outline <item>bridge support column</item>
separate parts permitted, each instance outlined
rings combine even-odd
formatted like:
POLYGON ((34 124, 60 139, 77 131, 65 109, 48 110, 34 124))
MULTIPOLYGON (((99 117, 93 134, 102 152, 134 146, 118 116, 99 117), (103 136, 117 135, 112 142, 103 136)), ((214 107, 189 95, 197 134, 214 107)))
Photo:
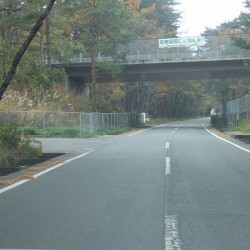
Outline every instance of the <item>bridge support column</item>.
POLYGON ((65 82, 64 86, 67 91, 68 91, 69 87, 69 81, 68 77, 65 81, 65 82))
POLYGON ((90 86, 87 84, 86 84, 83 89, 83 93, 85 98, 89 99, 90 97, 90 86))

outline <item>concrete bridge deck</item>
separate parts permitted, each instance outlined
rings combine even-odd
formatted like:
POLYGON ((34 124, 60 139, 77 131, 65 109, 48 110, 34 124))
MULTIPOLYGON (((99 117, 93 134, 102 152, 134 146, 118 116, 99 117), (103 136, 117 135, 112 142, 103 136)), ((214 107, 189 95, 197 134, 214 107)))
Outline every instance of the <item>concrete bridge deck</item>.
MULTIPOLYGON (((239 78, 249 76, 250 70, 248 63, 250 60, 250 50, 246 49, 242 49, 234 45, 231 36, 213 36, 204 38, 204 44, 185 47, 159 48, 159 41, 156 39, 135 41, 126 46, 117 46, 116 53, 118 55, 123 53, 127 53, 122 62, 123 72, 116 74, 110 74, 101 69, 98 69, 97 82, 122 82, 145 81, 173 81, 199 79, 214 79, 239 78)), ((67 62, 54 64, 53 67, 64 68, 69 77, 73 82, 86 83, 91 83, 91 59, 82 53, 77 57, 68 58, 67 62)), ((105 61, 107 62, 113 60, 111 56, 103 56, 100 51, 96 60, 98 62, 105 61)), ((244 36, 250 36, 246 34, 244 36)))
MULTIPOLYGON (((215 79, 238 78, 250 76, 250 68, 247 64, 245 59, 225 59, 223 60, 184 61, 178 62, 139 63, 137 62, 127 64, 123 64, 123 71, 120 73, 112 75, 102 70, 99 70, 97 76, 97 81, 101 83, 106 82, 127 82, 142 81, 146 82, 155 81, 172 81, 206 79, 215 79)), ((70 79, 76 82, 87 83, 91 82, 91 63, 75 63, 73 64, 68 64, 52 65, 55 67, 64 68, 70 79)))

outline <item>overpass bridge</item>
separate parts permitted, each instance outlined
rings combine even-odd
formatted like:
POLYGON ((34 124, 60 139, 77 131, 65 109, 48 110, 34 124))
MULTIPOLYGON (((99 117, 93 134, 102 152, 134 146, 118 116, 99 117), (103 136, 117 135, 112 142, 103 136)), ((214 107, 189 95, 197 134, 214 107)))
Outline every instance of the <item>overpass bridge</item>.
MULTIPOLYGON (((97 79, 98 82, 129 82, 142 81, 146 82, 155 81, 174 81, 198 79, 214 79, 239 78, 249 76, 250 70, 247 61, 250 60, 250 50, 240 48, 235 46, 232 41, 231 36, 216 36, 204 37, 204 44, 193 44, 189 46, 159 48, 159 40, 155 39, 147 40, 142 40, 131 43, 127 46, 118 45, 116 49, 116 54, 128 53, 121 62, 123 68, 122 72, 115 74, 111 74, 101 69, 98 70, 97 79)), ((80 54, 79 56, 70 58, 67 62, 53 64, 53 67, 64 68, 69 77, 73 82, 84 83, 91 83, 91 61, 89 57, 80 54)), ((99 53, 96 59, 99 62, 107 61, 112 61, 112 57, 108 56, 104 56, 99 53)))

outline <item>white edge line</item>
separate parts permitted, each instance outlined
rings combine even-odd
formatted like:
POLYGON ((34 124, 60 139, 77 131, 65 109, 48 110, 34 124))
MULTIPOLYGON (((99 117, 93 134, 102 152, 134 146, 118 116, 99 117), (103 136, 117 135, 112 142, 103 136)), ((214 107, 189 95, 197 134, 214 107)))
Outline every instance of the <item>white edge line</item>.
POLYGON ((62 165, 66 165, 65 164, 77 159, 78 159, 87 155, 92 152, 94 151, 92 150, 91 150, 87 152, 78 156, 71 158, 62 163, 56 165, 37 174, 34 175, 35 179, 36 178, 53 170, 62 166, 62 165))
POLYGON ((25 183, 29 181, 29 179, 25 179, 25 180, 20 181, 13 184, 4 188, 0 189, 0 194, 5 192, 16 187, 25 183))
POLYGON ((240 149, 248 153, 250 153, 250 150, 248 150, 238 145, 223 138, 213 133, 204 126, 204 127, 207 131, 208 132, 217 138, 227 143, 240 149))
POLYGON ((153 128, 147 128, 149 129, 144 129, 133 133, 128 135, 129 136, 134 136, 135 135, 149 130, 153 128))
MULTIPOLYGON (((33 175, 34 178, 38 178, 38 177, 47 173, 68 163, 72 161, 80 158, 85 156, 94 151, 95 150, 91 150, 87 152, 78 156, 71 158, 67 160, 63 163, 58 164, 37 174, 33 175)), ((0 189, 0 194, 12 189, 25 183, 29 181, 30 181, 30 179, 26 179, 21 181, 20 181, 13 184, 4 188, 0 189)))
MULTIPOLYGON (((134 133, 129 134, 128 136, 131 136, 144 132, 154 128, 161 127, 171 124, 176 123, 178 122, 169 122, 171 123, 167 123, 158 125, 145 129, 138 131, 134 133)), ((182 126, 181 124, 180 128, 182 126)))

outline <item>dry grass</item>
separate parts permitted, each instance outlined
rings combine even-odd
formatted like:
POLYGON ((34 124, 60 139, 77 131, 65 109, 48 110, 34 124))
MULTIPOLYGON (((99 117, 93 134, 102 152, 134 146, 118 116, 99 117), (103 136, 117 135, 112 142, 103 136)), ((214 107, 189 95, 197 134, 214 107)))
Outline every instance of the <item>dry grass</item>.
POLYGON ((38 178, 34 177, 34 172, 30 171, 29 172, 21 174, 18 178, 20 180, 34 180, 38 178))
POLYGON ((15 180, 11 179, 1 179, 0 177, 0 185, 7 186, 11 185, 16 182, 15 180))
POLYGON ((61 86, 57 85, 52 86, 51 89, 44 90, 37 87, 32 89, 30 86, 22 86, 22 90, 19 86, 15 86, 15 84, 12 88, 5 92, 4 96, 0 104, 0 110, 25 110, 54 111, 63 111, 67 112, 76 111, 74 112, 81 111, 88 112, 90 108, 90 101, 82 96, 83 95, 76 94, 72 91, 66 90, 61 86))

